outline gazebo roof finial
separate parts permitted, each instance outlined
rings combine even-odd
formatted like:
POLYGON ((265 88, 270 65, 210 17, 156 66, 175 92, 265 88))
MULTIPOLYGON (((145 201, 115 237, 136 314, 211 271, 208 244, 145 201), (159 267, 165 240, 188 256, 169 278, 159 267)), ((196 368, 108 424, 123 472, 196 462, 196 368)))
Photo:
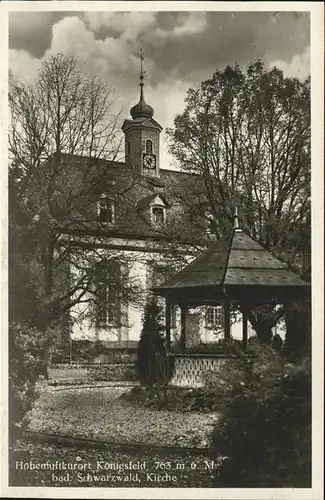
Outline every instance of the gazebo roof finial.
POLYGON ((239 229, 239 225, 238 212, 238 208, 239 207, 235 206, 234 219, 234 223, 233 228, 235 229, 239 229))

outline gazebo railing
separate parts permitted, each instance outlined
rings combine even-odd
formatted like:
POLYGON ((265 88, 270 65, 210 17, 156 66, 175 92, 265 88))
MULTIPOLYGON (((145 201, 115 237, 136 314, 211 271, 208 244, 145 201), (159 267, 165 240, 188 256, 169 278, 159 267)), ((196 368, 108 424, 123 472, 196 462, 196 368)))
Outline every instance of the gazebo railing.
POLYGON ((186 387, 199 387, 203 385, 204 381, 204 373, 210 371, 219 371, 222 366, 231 356, 228 354, 204 354, 182 353, 169 353, 173 367, 173 374, 169 383, 170 386, 186 387))

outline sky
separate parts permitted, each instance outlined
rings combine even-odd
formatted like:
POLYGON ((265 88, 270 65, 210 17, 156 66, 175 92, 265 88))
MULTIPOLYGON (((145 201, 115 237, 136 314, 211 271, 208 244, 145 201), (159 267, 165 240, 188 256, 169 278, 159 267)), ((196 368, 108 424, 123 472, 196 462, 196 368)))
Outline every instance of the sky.
MULTIPOLYGON (((32 81, 43 60, 52 53, 61 52, 78 57, 87 71, 101 75, 115 90, 117 107, 122 110, 122 117, 128 118, 129 110, 139 99, 138 75, 140 66, 138 54, 141 46, 144 54, 145 84, 145 99, 155 110, 154 117, 165 129, 173 125, 174 116, 184 109, 184 99, 189 88, 195 88, 203 81, 211 77, 216 69, 223 69, 226 65, 238 63, 243 69, 255 59, 261 58, 267 67, 277 66, 284 71, 285 76, 305 78, 310 74, 310 25, 309 13, 299 12, 203 12, 199 11, 159 12, 136 11, 130 12, 86 12, 49 11, 45 12, 9 12, 9 67, 13 74, 24 81, 32 81)), ((164 131, 161 138, 161 156, 160 163, 163 168, 173 168, 173 160, 169 153, 164 131)))

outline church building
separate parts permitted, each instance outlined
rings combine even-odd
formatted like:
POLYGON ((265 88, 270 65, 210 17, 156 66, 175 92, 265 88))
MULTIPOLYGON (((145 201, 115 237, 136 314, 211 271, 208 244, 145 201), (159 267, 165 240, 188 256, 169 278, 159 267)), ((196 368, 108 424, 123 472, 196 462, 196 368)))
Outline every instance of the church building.
MULTIPOLYGON (((139 101, 130 111, 131 118, 125 119, 122 128, 124 134, 125 162, 110 162, 103 159, 95 159, 97 167, 102 173, 101 190, 94 195, 89 214, 87 227, 74 232, 72 224, 70 234, 67 230, 61 237, 62 245, 72 239, 87 252, 95 248, 100 260, 94 278, 94 297, 77 303, 70 309, 69 330, 70 339, 75 343, 81 340, 98 341, 107 349, 135 348, 141 333, 144 306, 153 289, 194 258, 193 247, 204 249, 213 236, 205 220, 194 229, 191 218, 177 195, 194 175, 179 171, 167 169, 160 162, 160 138, 163 128, 154 118, 154 110, 144 99, 144 75, 141 67, 139 101), (110 256, 106 266, 102 264, 104 252, 110 256)), ((187 312, 188 347, 214 342, 223 337, 223 311, 221 305, 214 305, 187 312)), ((171 315, 172 342, 177 343, 180 331, 180 314, 176 306, 171 315)), ((234 317, 231 334, 235 337, 241 335, 241 328, 234 317)), ((73 157, 73 162, 82 167, 85 158, 73 157)))

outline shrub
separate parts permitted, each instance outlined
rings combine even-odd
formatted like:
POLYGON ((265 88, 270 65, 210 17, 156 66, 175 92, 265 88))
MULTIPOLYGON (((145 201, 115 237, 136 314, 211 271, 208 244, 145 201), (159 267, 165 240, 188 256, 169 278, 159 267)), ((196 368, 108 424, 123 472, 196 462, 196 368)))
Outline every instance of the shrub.
MULTIPOLYGON (((214 342, 207 343, 201 342, 196 345, 194 345, 185 349, 185 353, 196 354, 228 354, 234 347, 243 345, 241 341, 234 338, 228 339, 222 338, 214 342)), ((183 349, 179 341, 172 346, 172 352, 177 353, 179 352, 182 353, 183 349)))
POLYGON ((101 381, 133 381, 137 380, 136 370, 133 364, 119 363, 117 364, 101 365, 89 367, 87 370, 88 377, 92 380, 101 381))
POLYGON ((272 348, 264 346, 255 346, 250 355, 238 352, 236 358, 227 363, 218 374, 218 382, 214 390, 220 417, 212 435, 213 448, 223 459, 216 473, 216 484, 220 487, 310 487, 311 447, 311 368, 309 359, 295 364, 289 364, 272 348))
POLYGON ((129 364, 131 365, 126 365, 124 375, 124 380, 127 381, 137 381, 138 377, 137 376, 136 368, 135 364, 129 364))
POLYGON ((36 384, 40 376, 47 378, 47 370, 48 344, 49 336, 46 334, 26 325, 13 323, 9 325, 9 420, 10 424, 9 431, 9 437, 12 444, 20 438, 28 423, 28 413, 38 396, 36 384))
POLYGON ((86 362, 90 362, 97 356, 103 352, 103 347, 101 342, 97 340, 98 341, 82 340, 71 340, 71 357, 73 361, 82 362, 82 361, 86 362))
POLYGON ((145 308, 143 320, 143 326, 138 346, 136 363, 138 376, 141 383, 146 386, 151 387, 155 385, 165 385, 169 377, 169 371, 168 358, 165 346, 164 331, 162 324, 162 310, 155 299, 151 299, 147 304, 145 308))

